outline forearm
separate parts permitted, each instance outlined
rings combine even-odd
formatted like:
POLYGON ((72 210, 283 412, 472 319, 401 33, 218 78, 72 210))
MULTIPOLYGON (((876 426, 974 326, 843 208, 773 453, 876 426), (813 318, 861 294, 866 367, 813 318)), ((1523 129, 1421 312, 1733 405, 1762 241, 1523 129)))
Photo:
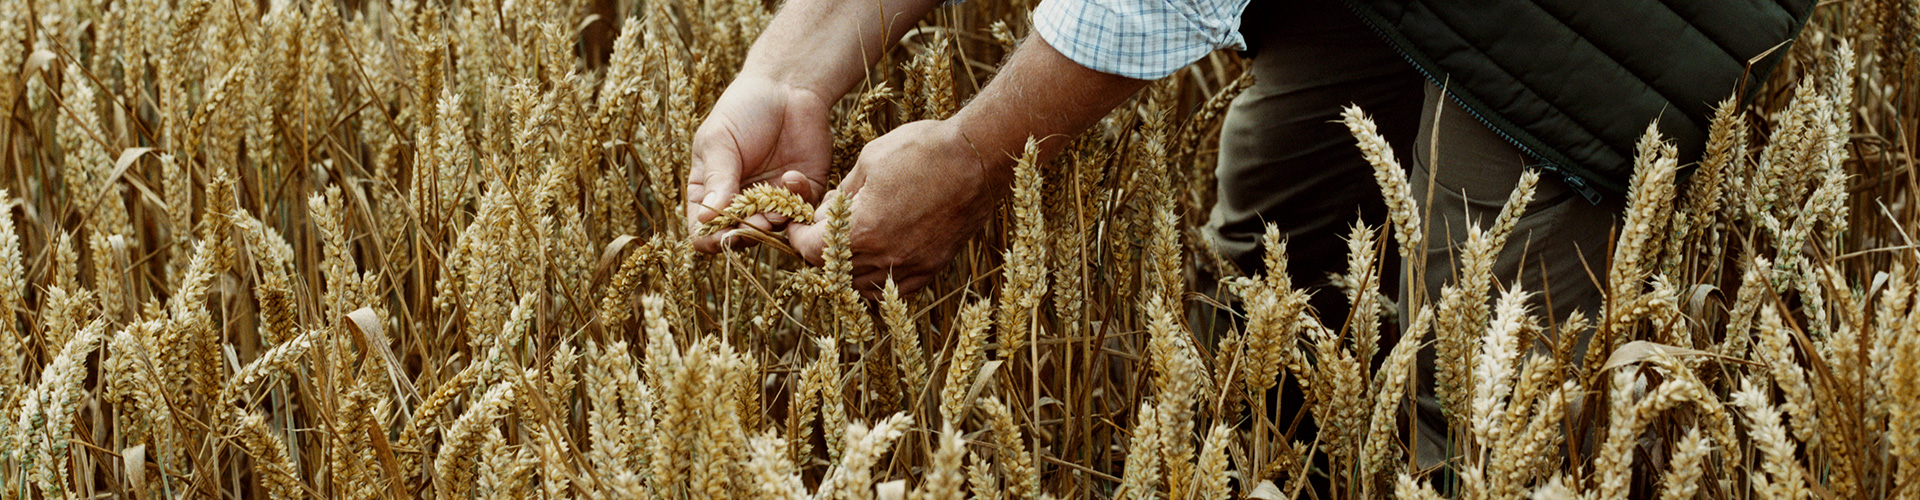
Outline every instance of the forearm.
POLYGON ((848 92, 864 78, 867 69, 908 30, 939 4, 939 0, 791 0, 783 7, 750 50, 741 72, 742 76, 766 78, 815 94, 828 105, 848 92))
POLYGON ((1151 82, 1095 71, 1067 58, 1038 36, 1030 36, 993 80, 971 101, 953 117, 958 132, 977 153, 991 174, 1002 178, 1023 150, 1028 137, 1041 138, 1040 153, 1043 160, 1057 154, 1073 138, 1086 130, 1151 82))

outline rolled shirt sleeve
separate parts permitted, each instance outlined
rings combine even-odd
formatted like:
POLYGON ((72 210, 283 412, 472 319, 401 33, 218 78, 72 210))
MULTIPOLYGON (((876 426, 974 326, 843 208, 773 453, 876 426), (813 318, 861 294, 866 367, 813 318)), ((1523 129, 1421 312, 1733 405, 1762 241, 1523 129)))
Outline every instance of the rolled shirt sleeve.
POLYGON ((1132 78, 1153 80, 1164 77, 1220 48, 1244 49, 1244 40, 1238 29, 1242 13, 1249 0, 1043 0, 1033 13, 1034 31, 1067 58, 1093 70, 1132 78))

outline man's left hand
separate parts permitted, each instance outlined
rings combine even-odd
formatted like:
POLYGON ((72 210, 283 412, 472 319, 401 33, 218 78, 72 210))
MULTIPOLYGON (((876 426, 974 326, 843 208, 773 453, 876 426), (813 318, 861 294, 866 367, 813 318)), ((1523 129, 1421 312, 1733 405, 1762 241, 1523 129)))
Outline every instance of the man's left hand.
MULTIPOLYGON (((851 222, 849 230, 854 288, 872 293, 892 278, 903 292, 915 290, 927 284, 957 253, 961 246, 991 217, 1011 180, 1006 167, 1012 159, 980 158, 951 121, 930 120, 906 124, 868 144, 837 190, 849 195, 851 222)), ((816 266, 823 262, 828 204, 818 207, 813 225, 793 224, 788 232, 791 245, 816 266)))

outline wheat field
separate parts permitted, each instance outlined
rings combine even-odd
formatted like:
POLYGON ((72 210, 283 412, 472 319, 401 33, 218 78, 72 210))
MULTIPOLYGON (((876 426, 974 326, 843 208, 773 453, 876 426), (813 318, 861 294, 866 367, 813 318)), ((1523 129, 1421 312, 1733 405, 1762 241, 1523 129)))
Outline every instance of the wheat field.
MULTIPOLYGON (((1321 318, 1287 275, 1282 235, 1269 232, 1265 274, 1242 275, 1198 236, 1213 198, 1212 157, 1223 105, 1250 83, 1236 54, 1218 53, 1150 88, 1050 162, 1021 161, 1007 206, 930 287, 908 295, 890 287, 873 300, 851 287, 847 204, 828 199, 826 265, 811 268, 771 233, 754 249, 708 256, 691 250, 680 210, 691 136, 774 10, 759 0, 385 0, 0 0, 0 202, 0 499, 446 498, 1219 499, 1339 498, 1734 499, 1920 498, 1920 179, 1914 172, 1920 109, 1920 1, 1826 1, 1752 102, 1721 104, 1703 162, 1680 166, 1672 143, 1648 132, 1608 269, 1605 307, 1559 319, 1527 306, 1530 291, 1498 283, 1487 268, 1532 192, 1530 174, 1491 227, 1473 229, 1452 285, 1391 302, 1382 268, 1425 237, 1405 175, 1362 109, 1344 115, 1395 214, 1385 226, 1353 226, 1344 292, 1354 314, 1321 318), (1435 375, 1452 442, 1442 466, 1418 465, 1406 436, 1415 352, 1429 346, 1443 359, 1435 375), (1302 387, 1303 407, 1273 405, 1279 384, 1302 387), (1592 345, 1579 356, 1560 332, 1592 332, 1592 345)), ((850 167, 861 145, 903 122, 952 114, 1025 34, 1030 1, 973 0, 944 7, 906 38, 836 110, 835 171, 850 167)), ((781 190, 752 190, 726 210, 735 217, 769 210, 805 218, 815 208, 781 190)))

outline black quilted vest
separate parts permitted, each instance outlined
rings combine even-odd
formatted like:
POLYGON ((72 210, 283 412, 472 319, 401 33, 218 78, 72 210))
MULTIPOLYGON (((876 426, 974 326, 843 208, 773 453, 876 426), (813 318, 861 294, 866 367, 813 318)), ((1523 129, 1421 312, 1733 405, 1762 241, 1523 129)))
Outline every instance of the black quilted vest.
POLYGON ((1569 182, 1593 197, 1600 190, 1623 192, 1631 175, 1634 144, 1651 121, 1658 120, 1661 132, 1678 143, 1683 164, 1700 157, 1715 103, 1741 92, 1752 92, 1776 64, 1811 12, 1815 0, 1347 0, 1354 10, 1434 82, 1485 123, 1534 156, 1542 167, 1568 175, 1569 182))

